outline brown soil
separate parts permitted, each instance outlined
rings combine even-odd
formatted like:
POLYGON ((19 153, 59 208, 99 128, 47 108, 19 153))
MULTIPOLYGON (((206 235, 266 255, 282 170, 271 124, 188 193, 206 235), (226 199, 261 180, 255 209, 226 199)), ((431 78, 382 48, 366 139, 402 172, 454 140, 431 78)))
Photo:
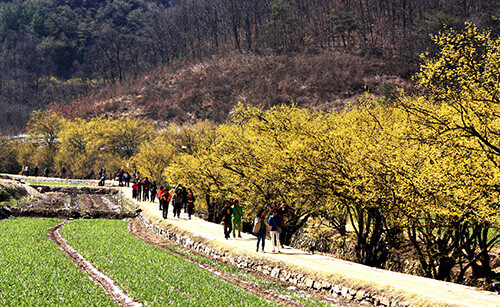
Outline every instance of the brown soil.
POLYGON ((68 195, 60 193, 51 193, 46 195, 44 198, 39 201, 34 202, 31 208, 30 209, 28 205, 29 210, 43 211, 44 210, 54 210, 61 209, 63 206, 65 201, 68 196, 68 195))
POLYGON ((100 210, 108 211, 112 211, 112 209, 108 207, 108 205, 103 201, 102 196, 103 195, 92 195, 92 199, 96 207, 100 210))
POLYGON ((116 219, 131 218, 136 216, 135 212, 126 209, 118 204, 117 200, 113 197, 107 197, 111 202, 120 208, 119 212, 113 211, 107 204, 103 202, 102 198, 104 194, 69 193, 65 192, 52 192, 43 194, 40 198, 31 202, 21 207, 11 208, 12 215, 17 216, 36 217, 59 218, 97 218, 116 219), (70 197, 69 208, 64 209, 64 205, 70 197), (81 207, 83 205, 83 211, 81 207))
MULTIPOLYGON (((157 247, 174 254, 189 262, 193 263, 206 270, 229 282, 250 292, 287 306, 302 306, 285 297, 253 284, 247 282, 225 273, 211 266, 191 259, 166 247, 169 246, 180 246, 177 242, 169 240, 161 236, 152 233, 147 230, 142 222, 137 218, 135 218, 130 221, 129 230, 132 235, 147 243, 154 245, 157 247)), ((191 249, 190 252, 201 256, 205 256, 191 249)), ((268 276, 259 275, 259 276, 270 279, 268 276)), ((281 282, 279 281, 273 279, 273 282, 281 282)), ((342 306, 350 306, 347 303, 342 306)), ((320 299, 325 299, 322 297, 317 297, 320 299)), ((338 301, 334 303, 338 305, 338 301)))
POLYGON ((90 265, 90 263, 84 259, 81 255, 68 245, 65 241, 59 234, 59 229, 64 225, 70 221, 66 220, 50 229, 48 235, 50 239, 64 251, 69 258, 77 264, 79 268, 86 272, 91 278, 95 282, 101 286, 105 291, 109 295, 121 306, 142 306, 142 304, 134 301, 108 277, 90 265))

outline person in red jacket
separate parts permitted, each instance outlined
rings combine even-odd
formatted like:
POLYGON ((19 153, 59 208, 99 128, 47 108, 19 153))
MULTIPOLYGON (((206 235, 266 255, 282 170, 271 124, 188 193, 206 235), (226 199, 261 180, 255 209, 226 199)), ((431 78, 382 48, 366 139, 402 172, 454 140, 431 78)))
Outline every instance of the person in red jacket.
POLYGON ((139 190, 139 187, 137 182, 134 182, 132 186, 132 195, 133 199, 137 199, 139 190))
POLYGON ((162 186, 160 186, 159 190, 157 192, 156 198, 157 197, 159 201, 159 210, 162 210, 162 204, 163 206, 162 202, 161 197, 163 193, 164 187, 162 186))

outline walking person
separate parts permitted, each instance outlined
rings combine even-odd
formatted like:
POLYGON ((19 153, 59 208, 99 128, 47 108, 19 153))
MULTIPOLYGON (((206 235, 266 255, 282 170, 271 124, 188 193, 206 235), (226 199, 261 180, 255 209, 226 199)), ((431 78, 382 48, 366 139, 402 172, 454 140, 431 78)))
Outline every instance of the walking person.
POLYGON ((159 210, 162 210, 162 207, 163 203, 161 198, 164 190, 164 187, 162 186, 161 185, 157 193, 156 197, 158 198, 159 202, 159 210))
POLYGON ((227 200, 224 202, 224 206, 221 211, 222 220, 224 227, 224 231, 225 239, 229 239, 232 228, 232 213, 231 202, 227 200))
POLYGON ((183 197, 182 196, 182 190, 179 186, 175 191, 175 192, 171 199, 171 202, 173 206, 173 210, 174 218, 176 215, 179 219, 180 217, 180 213, 181 213, 183 197))
POLYGON ((151 183, 150 182, 147 177, 143 180, 142 189, 143 187, 143 196, 142 194, 143 199, 141 200, 145 201, 149 201, 149 192, 151 183))
POLYGON ((284 248, 285 238, 285 237, 287 233, 287 228, 285 224, 285 216, 288 215, 288 210, 289 210, 288 206, 284 203, 282 203, 281 206, 279 206, 277 210, 278 214, 280 217, 280 223, 281 233, 279 234, 281 246, 281 248, 284 248))
POLYGON ((234 199, 233 201, 232 214, 232 230, 233 238, 235 238, 236 227, 238 231, 238 238, 241 238, 241 229, 242 211, 242 207, 240 204, 238 199, 234 199))
POLYGON ((139 186, 137 182, 134 182, 132 186, 132 197, 133 199, 137 199, 138 201, 139 187, 139 186))
POLYGON ((280 253, 280 243, 279 234, 281 231, 280 226, 279 226, 281 222, 278 213, 277 209, 273 209, 273 214, 269 219, 269 225, 271 228, 271 240, 273 248, 272 252, 278 251, 276 252, 280 253))
POLYGON ((184 209, 184 213, 187 213, 188 196, 187 186, 183 186, 182 189, 182 196, 183 202, 182 206, 184 209))
POLYGON ((190 189, 188 194, 187 201, 187 207, 189 219, 191 219, 191 217, 194 211, 194 203, 196 199, 194 196, 193 192, 190 189))
POLYGON ((137 180, 138 191, 137 192, 137 199, 138 201, 142 201, 142 196, 143 186, 143 182, 139 180, 137 180))
POLYGON ((124 181, 126 186, 128 187, 130 186, 130 182, 131 176, 128 172, 125 172, 123 176, 124 181))
POLYGON ((162 215, 164 219, 167 219, 168 214, 169 202, 169 193, 167 189, 163 189, 160 198, 160 206, 162 211, 162 215))
POLYGON ((256 250, 258 253, 259 249, 259 243, 261 242, 262 247, 261 251, 264 252, 266 235, 269 229, 269 226, 266 218, 265 217, 265 211, 264 209, 260 209, 257 214, 254 220, 253 231, 253 232, 257 237, 257 243, 256 250))
POLYGON ((151 202, 155 202, 157 194, 157 186, 156 181, 154 181, 151 183, 150 192, 150 200, 151 202))

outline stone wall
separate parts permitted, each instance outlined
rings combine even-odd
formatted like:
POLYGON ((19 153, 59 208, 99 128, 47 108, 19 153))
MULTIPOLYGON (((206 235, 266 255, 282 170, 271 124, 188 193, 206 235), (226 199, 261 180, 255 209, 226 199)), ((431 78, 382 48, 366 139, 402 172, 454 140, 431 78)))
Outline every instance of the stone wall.
POLYGON ((308 291, 314 291, 328 297, 338 298, 340 297, 357 304, 357 303, 369 306, 398 306, 405 307, 411 304, 404 302, 403 296, 388 297, 378 294, 373 294, 365 290, 334 283, 324 280, 320 280, 315 277, 278 263, 270 263, 269 259, 261 260, 254 259, 243 254, 237 255, 212 246, 193 237, 186 233, 172 228, 162 227, 156 225, 141 213, 139 216, 141 221, 150 232, 161 236, 187 248, 191 249, 204 255, 230 264, 241 269, 252 272, 260 273, 294 287, 308 291))

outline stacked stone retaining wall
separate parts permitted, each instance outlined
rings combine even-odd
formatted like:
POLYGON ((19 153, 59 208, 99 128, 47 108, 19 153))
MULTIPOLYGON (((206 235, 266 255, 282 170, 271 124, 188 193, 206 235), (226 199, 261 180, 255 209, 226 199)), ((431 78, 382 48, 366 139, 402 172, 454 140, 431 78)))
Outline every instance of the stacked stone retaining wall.
POLYGON ((336 298, 341 297, 352 302, 370 306, 396 306, 405 307, 411 305, 404 301, 404 296, 388 297, 378 294, 374 294, 362 289, 358 289, 318 279, 314 276, 289 267, 282 264, 272 263, 267 259, 260 260, 243 255, 244 254, 237 255, 216 247, 211 246, 202 240, 190 235, 186 232, 175 229, 175 227, 170 228, 163 226, 169 224, 156 225, 141 213, 139 217, 141 221, 151 233, 159 235, 184 247, 193 250, 206 256, 227 263, 244 270, 262 274, 291 286, 308 291, 313 291, 325 296, 336 298))

